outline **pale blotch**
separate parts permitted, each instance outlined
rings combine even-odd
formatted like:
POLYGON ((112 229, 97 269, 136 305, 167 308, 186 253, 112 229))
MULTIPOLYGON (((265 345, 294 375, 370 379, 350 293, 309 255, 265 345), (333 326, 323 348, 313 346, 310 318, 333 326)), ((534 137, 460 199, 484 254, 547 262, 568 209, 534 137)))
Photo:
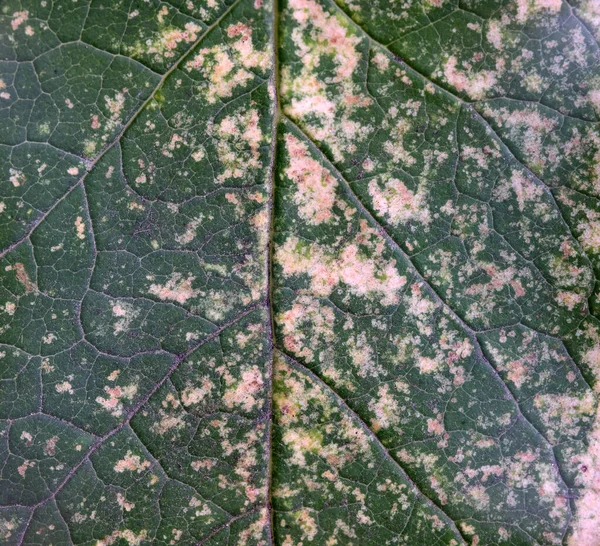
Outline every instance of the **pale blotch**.
POLYGON ((312 515, 312 509, 304 508, 293 513, 292 516, 295 520, 296 523, 300 528, 302 532, 302 539, 311 542, 315 537, 318 531, 316 520, 312 515))
POLYGON ((175 239, 177 242, 183 245, 187 244, 194 240, 197 234, 197 230, 199 226, 200 226, 204 219, 204 215, 200 213, 200 215, 189 222, 185 227, 185 231, 181 234, 176 236, 175 239))
POLYGON ((294 276, 307 273, 311 278, 311 288, 317 296, 329 296, 338 284, 344 283, 353 295, 372 298, 378 295, 383 305, 393 305, 399 301, 399 293, 406 283, 406 277, 398 274, 395 259, 385 259, 379 255, 370 257, 361 250, 357 244, 351 243, 334 252, 317 244, 303 245, 298 238, 291 236, 276 252, 276 260, 282 265, 284 276, 294 276))
POLYGON ((131 384, 123 387, 117 386, 113 387, 105 386, 104 389, 108 396, 106 398, 101 396, 96 397, 95 401, 99 404, 114 417, 118 417, 122 415, 124 411, 123 399, 132 400, 137 393, 137 385, 131 384))
POLYGON ((28 20, 29 12, 25 10, 23 11, 13 13, 11 21, 11 27, 13 31, 16 31, 24 22, 28 20))
POLYGON ((14 187, 18 187, 22 185, 26 182, 26 178, 24 174, 22 172, 12 168, 9 168, 9 179, 12 184, 14 187))
POLYGON ((202 378, 200 386, 190 386, 185 388, 182 393, 182 402, 186 407, 192 405, 200 403, 205 397, 209 395, 214 388, 212 381, 207 377, 202 378))
POLYGON ((86 227, 82 217, 78 215, 75 221, 76 234, 79 239, 85 239, 85 233, 86 227))
POLYGON ((517 22, 524 23, 533 15, 540 13, 545 13, 556 14, 561 10, 562 4, 562 0, 516 0, 517 11, 516 18, 517 22))
POLYGON ((295 75, 289 67, 284 67, 281 73, 281 92, 285 100, 283 105, 285 113, 294 119, 300 120, 311 137, 320 142, 326 142, 336 161, 342 160, 345 154, 357 151, 356 143, 367 139, 374 129, 353 119, 353 114, 372 103, 372 99, 352 80, 362 57, 358 49, 362 37, 351 31, 343 17, 328 13, 319 2, 312 0, 291 0, 288 5, 291 17, 296 25, 291 32, 291 38, 296 48, 295 54, 300 58, 300 73, 295 75), (330 81, 325 81, 318 70, 325 59, 333 63, 335 72, 330 81))
POLYGON ((587 222, 583 222, 578 225, 578 229, 581 231, 581 235, 579 236, 579 240, 583 248, 587 251, 595 253, 595 254, 600 252, 600 219, 593 218, 588 220, 587 222))
POLYGON ((377 397, 369 402, 369 410, 375 414, 371 421, 371 429, 376 432, 383 428, 387 428, 396 425, 400 422, 401 414, 399 410, 398 402, 390 392, 390 388, 388 384, 384 384, 379 386, 377 397))
POLYGON ((140 473, 151 467, 151 462, 147 460, 143 460, 139 455, 135 454, 130 450, 128 450, 124 458, 118 461, 113 468, 115 472, 119 473, 128 472, 135 472, 140 473))
POLYGON ((35 284, 30 278, 24 264, 20 262, 17 262, 12 265, 5 266, 5 271, 15 271, 16 280, 24 287, 26 293, 35 292, 38 290, 35 284))
POLYGON ((263 402, 259 394, 263 389, 264 383, 260 369, 255 365, 242 371, 241 376, 241 380, 237 381, 235 385, 226 389, 223 399, 226 406, 230 408, 237 407, 242 408, 244 411, 249 412, 263 402))
POLYGON ((45 441, 43 449, 44 454, 50 457, 54 456, 56 453, 56 447, 59 440, 59 436, 53 436, 45 441))
POLYGON ((127 501, 125 497, 122 493, 118 492, 117 495, 117 502, 120 507, 125 511, 128 512, 135 508, 135 503, 131 503, 127 501))
POLYGON ((593 430, 588 436, 588 446, 586 452, 575 457, 572 462, 578 465, 580 470, 576 478, 576 484, 581 488, 579 498, 575 501, 576 509, 576 516, 572 525, 573 532, 569 539, 568 546, 600 546, 600 536, 598 532, 600 525, 600 406, 598 406, 593 430), (581 471, 585 467, 585 472, 581 471))
POLYGON ((386 371, 382 366, 378 364, 377 358, 372 345, 367 338, 365 332, 361 332, 355 336, 350 337, 347 343, 350 360, 352 364, 357 370, 357 374, 361 377, 376 377, 380 375, 385 375, 386 371))
POLYGON ((105 536, 103 539, 96 541, 95 546, 110 546, 119 542, 121 539, 127 542, 128 546, 140 546, 143 542, 147 540, 148 534, 146 530, 142 530, 138 535, 131 530, 125 529, 123 530, 116 530, 110 535, 105 536))
POLYGON ((257 50, 254 45, 252 37, 252 27, 245 23, 239 22, 228 26, 226 30, 227 36, 231 41, 227 44, 220 44, 207 48, 201 48, 191 60, 185 63, 185 67, 188 72, 200 72, 202 83, 207 82, 208 86, 200 86, 199 90, 205 97, 207 101, 212 104, 221 98, 231 97, 235 88, 239 86, 244 86, 255 78, 253 71, 257 69, 263 71, 269 69, 271 58, 269 48, 262 50, 257 50))
POLYGON ((28 468, 34 467, 37 463, 34 461, 25 460, 22 465, 20 465, 17 469, 18 472, 21 477, 25 478, 26 474, 28 468))
POLYGON ((578 4, 577 14, 589 24, 589 28, 595 34, 596 38, 600 38, 600 3, 596 0, 585 0, 578 4))
POLYGON ((260 154, 260 146, 264 139, 260 126, 260 116, 258 111, 253 108, 246 111, 241 111, 226 117, 218 124, 212 128, 212 133, 216 140, 217 153, 219 161, 223 168, 223 172, 216 177, 217 182, 222 183, 231 179, 242 179, 261 167, 260 154))
POLYGON ((485 98, 487 92, 493 88, 502 72, 503 72, 502 59, 498 59, 498 64, 500 64, 500 70, 496 71, 484 70, 477 72, 472 71, 470 67, 463 69, 458 68, 458 59, 454 56, 450 56, 446 62, 443 69, 443 74, 447 82, 460 92, 464 92, 472 99, 479 100, 485 98))
POLYGON ((334 205, 337 185, 337 181, 327 169, 323 168, 321 164, 310 156, 306 145, 290 134, 286 134, 285 139, 287 151, 290 157, 289 166, 285 169, 285 173, 296 185, 296 191, 293 197, 293 201, 298 207, 298 214, 310 224, 315 225, 332 220, 332 209, 334 205))
POLYGON ((536 203, 537 207, 544 206, 540 203, 541 197, 544 193, 542 186, 536 183, 528 177, 524 176, 521 172, 516 170, 512 172, 511 179, 512 188, 516 196, 520 212, 524 210, 527 203, 536 203))
POLYGON ((307 362, 312 362, 315 356, 313 351, 322 343, 329 345, 335 338, 333 328, 335 321, 335 312, 328 306, 322 305, 317 298, 312 298, 306 295, 300 295, 294 302, 291 308, 277 316, 277 322, 284 335, 283 341, 286 349, 307 362))
POLYGON ((593 393, 588 391, 583 396, 575 396, 552 394, 538 394, 533 398, 534 406, 539 412, 540 416, 546 427, 549 440, 554 444, 559 443, 561 435, 568 435, 574 437, 578 436, 581 429, 581 425, 587 422, 596 415, 596 401, 593 393))
POLYGON ((160 62, 175 57, 177 46, 181 43, 191 44, 197 40, 202 27, 192 22, 187 22, 182 29, 164 25, 164 16, 168 14, 168 10, 164 4, 160 12, 159 11, 157 19, 163 28, 151 38, 137 42, 134 46, 126 47, 127 52, 133 56, 148 55, 152 55, 156 62, 160 62))
POLYGON ((407 188, 404 183, 397 179, 392 178, 384 182, 383 189, 375 179, 370 182, 368 188, 369 194, 373 200, 373 207, 380 214, 387 218, 390 224, 395 226, 412 221, 417 222, 422 225, 428 225, 431 221, 431 214, 425 202, 425 191, 420 187, 415 193, 407 188))
POLYGON ((196 277, 189 275, 185 278, 181 273, 175 272, 164 285, 156 284, 150 285, 148 292, 162 300, 167 300, 174 301, 180 304, 185 303, 188 299, 196 297, 200 292, 200 290, 195 289, 191 286, 196 277))
POLYGON ((131 324, 139 314, 139 310, 135 309, 133 305, 122 301, 112 304, 112 311, 113 317, 118 317, 117 321, 113 323, 113 334, 117 335, 128 330, 130 328, 131 324))

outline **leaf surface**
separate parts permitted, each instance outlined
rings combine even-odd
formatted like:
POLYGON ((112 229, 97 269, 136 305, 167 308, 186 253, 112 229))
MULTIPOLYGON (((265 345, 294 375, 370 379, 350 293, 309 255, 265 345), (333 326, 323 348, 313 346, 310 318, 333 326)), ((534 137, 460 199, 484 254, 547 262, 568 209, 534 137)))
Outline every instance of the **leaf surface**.
POLYGON ((352 0, 48 1, 7 0, 0 9, 0 186, 0 542, 7 544, 324 545, 600 545, 600 421, 597 404, 600 369, 599 275, 600 267, 600 13, 594 0, 437 0, 397 2, 352 0))

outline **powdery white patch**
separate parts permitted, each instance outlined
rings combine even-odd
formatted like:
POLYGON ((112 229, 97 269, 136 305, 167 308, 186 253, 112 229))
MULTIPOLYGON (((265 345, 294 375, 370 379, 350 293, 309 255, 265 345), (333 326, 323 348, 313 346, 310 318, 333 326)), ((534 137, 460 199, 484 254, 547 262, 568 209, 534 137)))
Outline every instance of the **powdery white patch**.
POLYGON ((292 456, 288 459, 291 464, 300 467, 306 467, 306 453, 317 453, 322 449, 321 436, 317 434, 312 434, 306 430, 298 428, 285 431, 282 438, 283 443, 292 450, 292 456))
POLYGON ((128 450, 124 458, 120 460, 115 464, 113 468, 115 472, 119 473, 128 472, 137 472, 138 474, 151 467, 151 462, 147 460, 142 460, 141 456, 133 453, 131 450, 128 450))
POLYGON ((74 224, 76 229, 76 234, 79 239, 85 239, 85 233, 86 227, 82 217, 81 216, 77 216, 77 217, 74 224))
POLYGON ((42 342, 45 344, 52 344, 57 338, 57 337, 54 333, 50 332, 42 337, 42 342))
POLYGON ((390 64, 390 60, 388 56, 382 52, 378 51, 373 57, 372 60, 373 64, 377 67, 379 71, 383 72, 387 70, 390 64))
POLYGON ((420 374, 430 374, 435 372, 439 370, 442 366, 442 362, 437 359, 431 358, 429 357, 419 356, 416 363, 417 367, 419 370, 420 374))
POLYGON ((457 68, 458 64, 458 59, 454 56, 450 56, 443 67, 443 74, 447 82, 460 92, 464 92, 471 98, 477 100, 483 99, 490 90, 496 85, 497 81, 503 70, 492 71, 488 70, 484 70, 477 72, 473 72, 469 66, 464 70, 457 68))
POLYGON ((55 385, 55 390, 59 393, 65 393, 71 394, 75 393, 70 382, 66 381, 62 382, 55 385))
POLYGON ((199 90, 212 105, 220 98, 232 97, 235 87, 244 86, 255 78, 253 71, 257 69, 264 71, 270 67, 271 58, 269 49, 257 50, 254 45, 252 38, 252 28, 249 24, 238 22, 227 27, 226 32, 228 37, 231 41, 227 44, 220 44, 207 48, 201 48, 191 60, 185 63, 186 70, 191 73, 200 72, 202 82, 209 82, 207 87, 201 86, 199 90))
MULTIPOLYGON (((566 150, 560 153, 557 148, 546 143, 546 138, 555 131, 559 124, 558 120, 544 115, 536 109, 532 108, 514 109, 502 108, 494 109, 487 106, 483 109, 485 116, 494 119, 498 125, 507 131, 509 138, 518 142, 523 152, 532 164, 533 170, 543 169, 549 166, 555 166, 559 159, 564 156, 566 150)), ((577 146, 582 146, 580 141, 577 146)))
POLYGON ((301 142, 295 137, 290 134, 285 134, 285 140, 287 151, 290 157, 289 166, 285 169, 285 173, 296 185, 296 191, 293 197, 293 201, 298 207, 298 214, 310 224, 315 225, 332 220, 332 211, 335 201, 336 190, 338 183, 334 176, 317 161, 310 156, 307 145, 301 142))
MULTIPOLYGON (((246 528, 239 533, 238 537, 238 546, 249 546, 255 544, 260 544, 264 542, 263 539, 265 535, 265 530, 270 524, 270 517, 269 513, 266 509, 262 509, 259 514, 259 517, 246 528)), ((254 6, 259 8, 263 0, 255 0, 254 6)))
POLYGON ((180 304, 185 303, 188 299, 196 297, 201 291, 193 288, 192 284, 196 277, 189 275, 185 277, 180 273, 174 272, 169 279, 164 285, 155 284, 150 285, 148 292, 162 300, 167 300, 174 301, 180 304))
POLYGON ((581 18, 588 22, 590 30, 592 31, 597 38, 600 37, 600 3, 596 0, 585 0, 579 4, 577 12, 581 18))
POLYGON ((502 34, 503 26, 500 21, 496 20, 490 20, 488 24, 488 29, 486 35, 487 40, 500 52, 503 48, 503 43, 502 34))
POLYGON ((430 418, 427 419, 427 429, 429 433, 438 436, 444 435, 445 430, 443 422, 443 417, 441 414, 437 414, 436 419, 430 418))
POLYGON ((586 297, 585 294, 578 293, 569 291, 559 291, 555 297, 555 300, 560 306, 565 307, 570 311, 572 311, 586 301, 586 297))
POLYGON ((118 386, 113 387, 105 386, 104 390, 109 396, 106 398, 99 396, 94 400, 99 404, 114 417, 122 416, 124 408, 123 399, 132 400, 137 393, 137 386, 133 384, 122 387, 118 386))
POLYGON ((204 469, 209 470, 214 467, 217 463, 215 460, 211 459, 201 459, 203 460, 198 460, 191 462, 191 466, 197 473, 200 469, 204 469))
POLYGON ((524 210, 527 203, 539 203, 541 197, 544 193, 542 186, 525 176, 519 171, 513 170, 511 177, 511 182, 512 188, 516 196, 520 212, 524 210))
POLYGON ((160 420, 152 425, 151 428, 152 431, 162 436, 169 431, 174 429, 178 429, 184 425, 185 423, 183 416, 167 414, 161 410, 161 416, 160 420))
POLYGON ((467 492, 470 503, 475 509, 480 510, 485 510, 489 507, 490 499, 489 495, 483 485, 475 485, 477 486, 472 486, 467 489, 467 492))
POLYGON ((431 215, 425 201, 425 191, 420 188, 415 192, 408 189, 402 181, 392 178, 385 182, 383 189, 379 184, 377 180, 373 179, 369 184, 368 188, 369 194, 373 200, 373 206, 376 211, 387 219, 391 225, 405 224, 410 221, 414 221, 427 226, 431 221, 431 215))

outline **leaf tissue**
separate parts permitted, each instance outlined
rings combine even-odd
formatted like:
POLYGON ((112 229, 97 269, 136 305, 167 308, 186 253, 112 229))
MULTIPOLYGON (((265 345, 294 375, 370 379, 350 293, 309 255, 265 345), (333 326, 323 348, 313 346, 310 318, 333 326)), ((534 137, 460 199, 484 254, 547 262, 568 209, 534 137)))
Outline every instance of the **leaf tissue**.
POLYGON ((0 12, 0 543, 8 545, 405 546, 600 546, 600 2, 588 0, 2 0, 0 12))

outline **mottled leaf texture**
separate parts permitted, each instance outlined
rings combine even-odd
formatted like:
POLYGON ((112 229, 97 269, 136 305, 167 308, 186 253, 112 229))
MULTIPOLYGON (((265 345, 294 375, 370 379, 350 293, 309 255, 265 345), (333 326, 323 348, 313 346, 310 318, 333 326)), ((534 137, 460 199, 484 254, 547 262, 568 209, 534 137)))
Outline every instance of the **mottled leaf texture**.
POLYGON ((600 545, 600 0, 4 0, 0 1, 0 541, 1 545, 380 546, 600 545))

